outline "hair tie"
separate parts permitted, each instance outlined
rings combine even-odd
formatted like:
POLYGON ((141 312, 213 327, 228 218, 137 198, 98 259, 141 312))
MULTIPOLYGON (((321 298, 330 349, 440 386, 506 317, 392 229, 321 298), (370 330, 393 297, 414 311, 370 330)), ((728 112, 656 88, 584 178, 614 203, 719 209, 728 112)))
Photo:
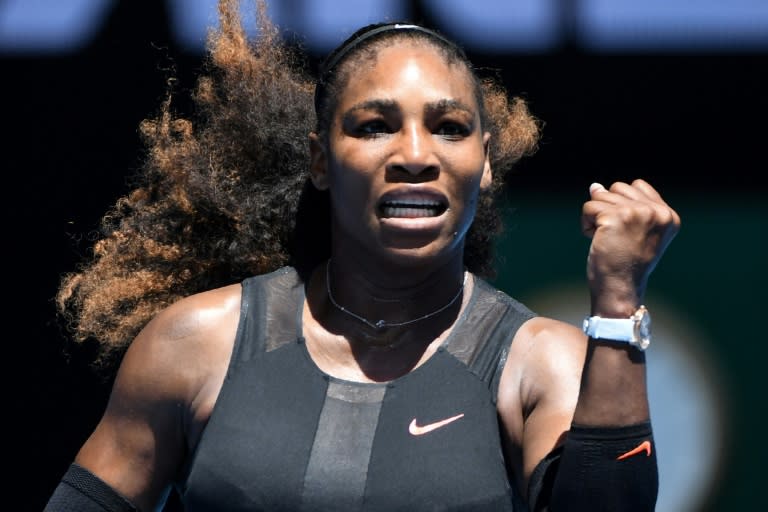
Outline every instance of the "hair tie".
POLYGON ((435 31, 418 25, 406 23, 390 23, 382 25, 377 25, 370 29, 364 31, 356 36, 351 36, 349 40, 343 44, 330 54, 326 62, 323 63, 316 85, 314 99, 315 111, 319 114, 320 100, 323 95, 328 78, 341 60, 351 51, 365 41, 385 32, 400 31, 414 31, 423 33, 444 43, 458 52, 462 57, 466 59, 464 51, 454 42, 435 31))

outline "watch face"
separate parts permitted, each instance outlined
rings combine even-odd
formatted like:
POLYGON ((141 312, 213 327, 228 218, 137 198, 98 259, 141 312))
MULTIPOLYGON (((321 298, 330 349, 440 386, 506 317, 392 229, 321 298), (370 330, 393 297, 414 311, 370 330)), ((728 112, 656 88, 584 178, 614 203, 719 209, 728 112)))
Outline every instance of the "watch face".
POLYGON ((637 344, 643 351, 649 346, 651 334, 651 318, 647 309, 641 306, 641 308, 637 311, 636 316, 639 316, 639 321, 637 325, 637 344))

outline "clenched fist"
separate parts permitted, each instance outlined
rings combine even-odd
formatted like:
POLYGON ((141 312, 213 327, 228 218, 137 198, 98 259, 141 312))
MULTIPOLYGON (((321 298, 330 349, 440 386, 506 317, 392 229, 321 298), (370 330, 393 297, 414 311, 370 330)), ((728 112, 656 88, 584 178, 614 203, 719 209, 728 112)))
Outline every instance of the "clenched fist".
POLYGON ((679 215, 669 206, 649 183, 641 179, 636 179, 632 183, 616 182, 607 189, 599 183, 593 183, 589 189, 591 198, 583 204, 581 222, 583 233, 592 239, 587 260, 587 273, 592 305, 592 314, 610 317, 628 317, 642 302, 648 278, 667 247, 678 231, 681 223, 679 215))

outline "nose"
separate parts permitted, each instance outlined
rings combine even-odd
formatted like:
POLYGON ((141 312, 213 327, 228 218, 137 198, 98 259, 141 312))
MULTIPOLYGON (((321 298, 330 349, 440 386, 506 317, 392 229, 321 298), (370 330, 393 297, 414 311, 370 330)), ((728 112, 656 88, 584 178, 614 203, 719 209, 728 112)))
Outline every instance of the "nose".
POLYGON ((414 176, 421 174, 428 170, 435 171, 438 167, 438 161, 431 132, 420 123, 414 121, 403 126, 398 137, 397 148, 391 163, 391 168, 403 170, 414 176))

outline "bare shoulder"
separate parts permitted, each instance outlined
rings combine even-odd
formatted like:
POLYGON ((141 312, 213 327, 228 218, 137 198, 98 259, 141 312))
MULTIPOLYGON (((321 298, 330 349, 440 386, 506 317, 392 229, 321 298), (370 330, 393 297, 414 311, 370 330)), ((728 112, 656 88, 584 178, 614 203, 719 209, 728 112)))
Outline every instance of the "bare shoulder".
POLYGON ((516 334, 510 349, 510 357, 508 362, 511 366, 520 365, 519 370, 522 378, 529 383, 541 382, 544 377, 576 372, 580 375, 586 353, 587 339, 582 330, 575 326, 566 322, 546 317, 535 317, 522 325, 516 334))
POLYGON ((132 343, 125 355, 120 372, 140 374, 144 383, 160 379, 172 385, 175 379, 181 385, 189 385, 192 389, 199 379, 206 379, 210 372, 216 372, 217 368, 228 363, 239 319, 241 288, 239 283, 185 297, 165 309, 149 322, 132 343))
POLYGON ((171 346, 179 345, 194 346, 200 343, 209 344, 206 340, 210 340, 211 336, 219 333, 220 329, 228 327, 233 321, 238 322, 241 299, 241 284, 234 284, 223 287, 191 295, 176 302, 162 311, 149 323, 136 339, 136 343, 142 343, 144 339, 161 339, 171 346))
POLYGON ((76 461, 94 473, 141 509, 154 510, 167 494, 169 486, 199 437, 225 376, 238 324, 241 288, 239 284, 189 296, 171 305, 149 322, 127 349, 119 368, 105 412, 96 428, 77 454, 76 461))
POLYGON ((559 396, 564 400, 575 402, 577 395, 587 347, 587 338, 578 327, 562 321, 545 317, 534 317, 523 324, 515 335, 505 366, 500 394, 500 401, 506 398, 515 400, 523 415, 530 410, 546 395, 559 396), (508 397, 511 392, 515 393, 515 397, 508 397))

